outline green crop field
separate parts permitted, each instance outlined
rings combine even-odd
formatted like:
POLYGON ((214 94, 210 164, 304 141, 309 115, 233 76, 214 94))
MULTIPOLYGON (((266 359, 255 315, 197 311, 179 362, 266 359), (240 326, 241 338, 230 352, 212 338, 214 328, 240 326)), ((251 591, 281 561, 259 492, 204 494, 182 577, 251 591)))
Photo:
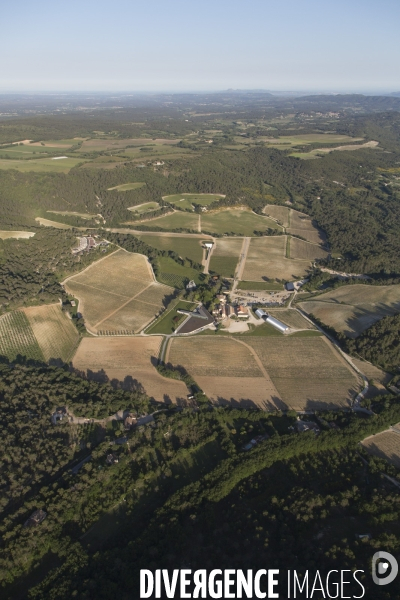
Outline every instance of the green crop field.
POLYGON ((108 188, 108 192, 109 191, 115 190, 120 192, 122 191, 126 191, 138 189, 146 185, 146 183, 144 182, 135 182, 133 183, 120 184, 120 185, 114 187, 108 188))
POLYGON ((222 276, 234 278, 234 276, 239 257, 243 243, 243 238, 231 238, 225 239, 217 239, 211 257, 209 270, 215 272, 222 276))
POLYGON ((264 231, 268 228, 281 230, 281 227, 275 222, 267 217, 256 214, 249 210, 243 209, 227 209, 221 211, 203 214, 201 216, 201 227, 202 231, 220 234, 230 234, 248 236, 253 236, 255 231, 264 231))
POLYGON ((194 280, 199 285, 201 273, 198 271, 189 267, 184 267, 168 257, 161 257, 159 260, 159 272, 156 279, 160 282, 174 287, 180 289, 184 288, 185 282, 187 280, 194 280))
POLYGON ((283 284, 276 282, 269 282, 261 281, 263 282, 251 281, 240 281, 238 284, 237 289, 249 291, 264 291, 262 290, 271 291, 279 291, 283 290, 283 284))
POLYGON ((159 208, 159 206, 160 206, 158 202, 148 202, 135 206, 129 207, 128 210, 135 213, 139 214, 143 214, 149 211, 155 210, 159 208))
POLYGON ((71 216, 78 217, 85 220, 89 220, 96 217, 98 215, 96 214, 82 213, 71 211, 64 211, 46 210, 47 213, 63 215, 64 216, 71 216))
POLYGON ((163 198, 164 201, 172 204, 176 206, 184 209, 188 209, 192 208, 193 204, 199 204, 203 206, 206 206, 225 197, 224 195, 220 194, 205 194, 187 193, 182 194, 177 194, 165 196, 163 198))
POLYGON ((79 158, 69 158, 56 160, 49 158, 41 158, 29 160, 16 160, 0 159, 0 169, 4 170, 7 169, 15 169, 22 172, 30 172, 28 171, 43 172, 68 173, 71 169, 81 163, 83 159, 78 157, 79 158))
POLYGON ((12 361, 19 355, 40 361, 44 361, 44 357, 27 318, 23 311, 16 311, 3 315, 0 319, 0 355, 5 356, 12 361))
POLYGON ((167 230, 173 230, 183 228, 192 230, 197 232, 198 230, 199 215, 193 213, 178 211, 165 216, 143 221, 143 225, 150 228, 155 227, 167 230))
POLYGON ((183 258, 188 258, 198 263, 201 263, 203 255, 203 249, 201 245, 202 240, 199 238, 187 237, 169 236, 164 234, 161 236, 145 234, 139 234, 136 236, 144 242, 162 251, 171 250, 175 252, 183 258))

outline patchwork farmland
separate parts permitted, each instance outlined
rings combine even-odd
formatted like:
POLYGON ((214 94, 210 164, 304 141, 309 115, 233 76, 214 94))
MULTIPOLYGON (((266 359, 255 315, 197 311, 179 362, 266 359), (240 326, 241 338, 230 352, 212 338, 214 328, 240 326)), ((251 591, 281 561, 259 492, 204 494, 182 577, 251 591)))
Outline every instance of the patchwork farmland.
POLYGON ((294 260, 286 258, 286 252, 287 236, 272 236, 274 237, 252 238, 246 260, 242 278, 247 281, 266 281, 270 279, 279 279, 284 280, 299 279, 304 277, 310 267, 310 261, 302 260, 294 260))
POLYGON ((196 380, 211 400, 218 402, 232 402, 247 405, 250 397, 259 407, 269 410, 290 408, 296 410, 316 409, 320 410, 349 407, 351 401, 361 387, 359 378, 347 363, 324 337, 293 338, 280 336, 266 337, 248 336, 244 339, 215 337, 215 339, 205 336, 193 338, 172 338, 166 360, 175 366, 183 366, 196 380))
POLYGON ((290 241, 290 259, 297 259, 313 261, 317 259, 324 259, 328 256, 328 252, 320 247, 319 245, 305 241, 299 239, 291 236, 290 241))
POLYGON ((285 337, 247 337, 245 342, 254 349, 271 378, 283 401, 294 410, 314 409, 321 410, 349 407, 352 400, 361 387, 361 382, 356 374, 325 337, 285 337))
POLYGON ((88 327, 93 333, 112 334, 119 334, 135 333, 143 329, 162 310, 164 301, 173 294, 173 288, 155 282, 152 270, 147 258, 142 255, 130 253, 120 250, 96 262, 79 274, 71 277, 64 282, 65 289, 79 299, 79 310, 83 315, 88 327))
POLYGON ((94 380, 99 372, 106 375, 111 382, 115 381, 122 385, 125 389, 142 390, 150 397, 159 402, 179 403, 187 398, 188 390, 183 382, 162 377, 157 371, 154 365, 158 358, 163 337, 159 336, 143 337, 83 338, 72 361, 73 367, 78 370, 90 375, 94 380))
POLYGON ((249 407, 256 406, 264 409, 275 410, 279 408, 285 408, 273 383, 253 351, 246 343, 240 342, 233 338, 219 338, 213 339, 208 337, 173 338, 170 343, 165 360, 175 366, 183 366, 196 381, 211 400, 217 403, 231 403, 238 406, 249 407))
POLYGON ((214 272, 215 272, 224 277, 229 277, 233 279, 243 243, 243 238, 227 238, 223 239, 217 238, 215 244, 215 246, 212 252, 209 269, 214 272))
POLYGON ((349 338, 355 338, 370 326, 384 316, 396 314, 400 311, 400 285, 384 286, 373 286, 361 284, 342 287, 319 296, 314 300, 305 301, 300 303, 300 308, 308 314, 312 314, 327 325, 346 334, 349 338))
POLYGON ((240 208, 234 209, 225 209, 213 212, 205 213, 201 214, 201 230, 205 232, 230 235, 229 234, 248 236, 253 236, 255 231, 264 231, 268 228, 278 230, 282 229, 276 222, 265 216, 257 215, 248 209, 240 208))

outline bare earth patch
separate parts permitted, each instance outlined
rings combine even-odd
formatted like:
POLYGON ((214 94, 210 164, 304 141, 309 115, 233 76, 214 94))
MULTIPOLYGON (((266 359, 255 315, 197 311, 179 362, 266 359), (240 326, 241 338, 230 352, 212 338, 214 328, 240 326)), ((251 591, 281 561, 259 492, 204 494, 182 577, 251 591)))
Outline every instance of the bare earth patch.
POLYGON ((73 359, 73 367, 92 378, 104 381, 105 377, 116 384, 119 382, 126 389, 133 389, 142 390, 149 396, 160 402, 168 402, 178 403, 186 399, 188 392, 186 386, 183 382, 162 377, 154 367, 158 358, 162 337, 158 336, 144 337, 84 338, 81 343, 73 359))

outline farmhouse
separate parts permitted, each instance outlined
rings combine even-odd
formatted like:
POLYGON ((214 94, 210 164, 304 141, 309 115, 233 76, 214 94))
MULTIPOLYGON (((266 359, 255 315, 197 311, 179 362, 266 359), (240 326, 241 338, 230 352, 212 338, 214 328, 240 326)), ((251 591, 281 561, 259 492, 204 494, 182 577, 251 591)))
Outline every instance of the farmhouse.
POLYGON ((197 288, 196 283, 192 280, 190 280, 188 284, 186 286, 186 290, 195 290, 197 288))
POLYGON ((242 318, 247 318, 249 317, 249 313, 248 308, 242 305, 240 305, 235 308, 235 313, 237 317, 242 318))
POLYGON ((131 413, 129 413, 126 417, 124 421, 124 425, 125 429, 129 430, 130 429, 135 425, 137 424, 137 420, 136 416, 131 413))
POLYGON ((290 282, 286 283, 286 290, 289 291, 294 291, 295 289, 295 287, 294 282, 290 282))

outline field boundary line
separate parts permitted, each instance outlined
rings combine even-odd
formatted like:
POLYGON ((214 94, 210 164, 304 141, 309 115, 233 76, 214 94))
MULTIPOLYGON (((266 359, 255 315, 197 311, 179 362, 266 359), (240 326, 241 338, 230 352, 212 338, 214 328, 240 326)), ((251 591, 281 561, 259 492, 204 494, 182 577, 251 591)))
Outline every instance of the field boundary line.
MULTIPOLYGON (((150 306, 159 307, 159 305, 158 304, 154 304, 149 302, 144 302, 146 301, 140 300, 138 297, 137 302, 139 302, 150 306)), ((144 292, 146 290, 142 290, 144 291, 142 292, 141 291, 139 295, 144 292)))
POLYGON ((267 371, 263 365, 260 358, 259 357, 255 350, 250 346, 241 340, 239 340, 233 336, 229 337, 234 340, 236 342, 245 346, 250 352, 254 358, 264 377, 263 378, 270 382, 273 386, 276 392, 277 397, 279 397, 282 401, 282 399, 276 388, 276 387, 267 371))
POLYGON ((136 298, 139 295, 151 286, 153 282, 151 282, 140 292, 134 296, 130 298, 123 304, 117 309, 113 311, 105 317, 100 321, 94 325, 92 326, 96 328, 99 326, 97 325, 99 325, 118 312, 123 308, 130 302, 136 298))
MULTIPOLYGON (((82 286, 93 289, 100 292, 104 294, 108 294, 117 296, 123 298, 128 298, 128 296, 124 295, 123 295, 96 287, 89 284, 82 283, 78 281, 75 282, 75 283, 82 286)), ((136 280, 134 281, 138 281, 140 280, 136 280)))

